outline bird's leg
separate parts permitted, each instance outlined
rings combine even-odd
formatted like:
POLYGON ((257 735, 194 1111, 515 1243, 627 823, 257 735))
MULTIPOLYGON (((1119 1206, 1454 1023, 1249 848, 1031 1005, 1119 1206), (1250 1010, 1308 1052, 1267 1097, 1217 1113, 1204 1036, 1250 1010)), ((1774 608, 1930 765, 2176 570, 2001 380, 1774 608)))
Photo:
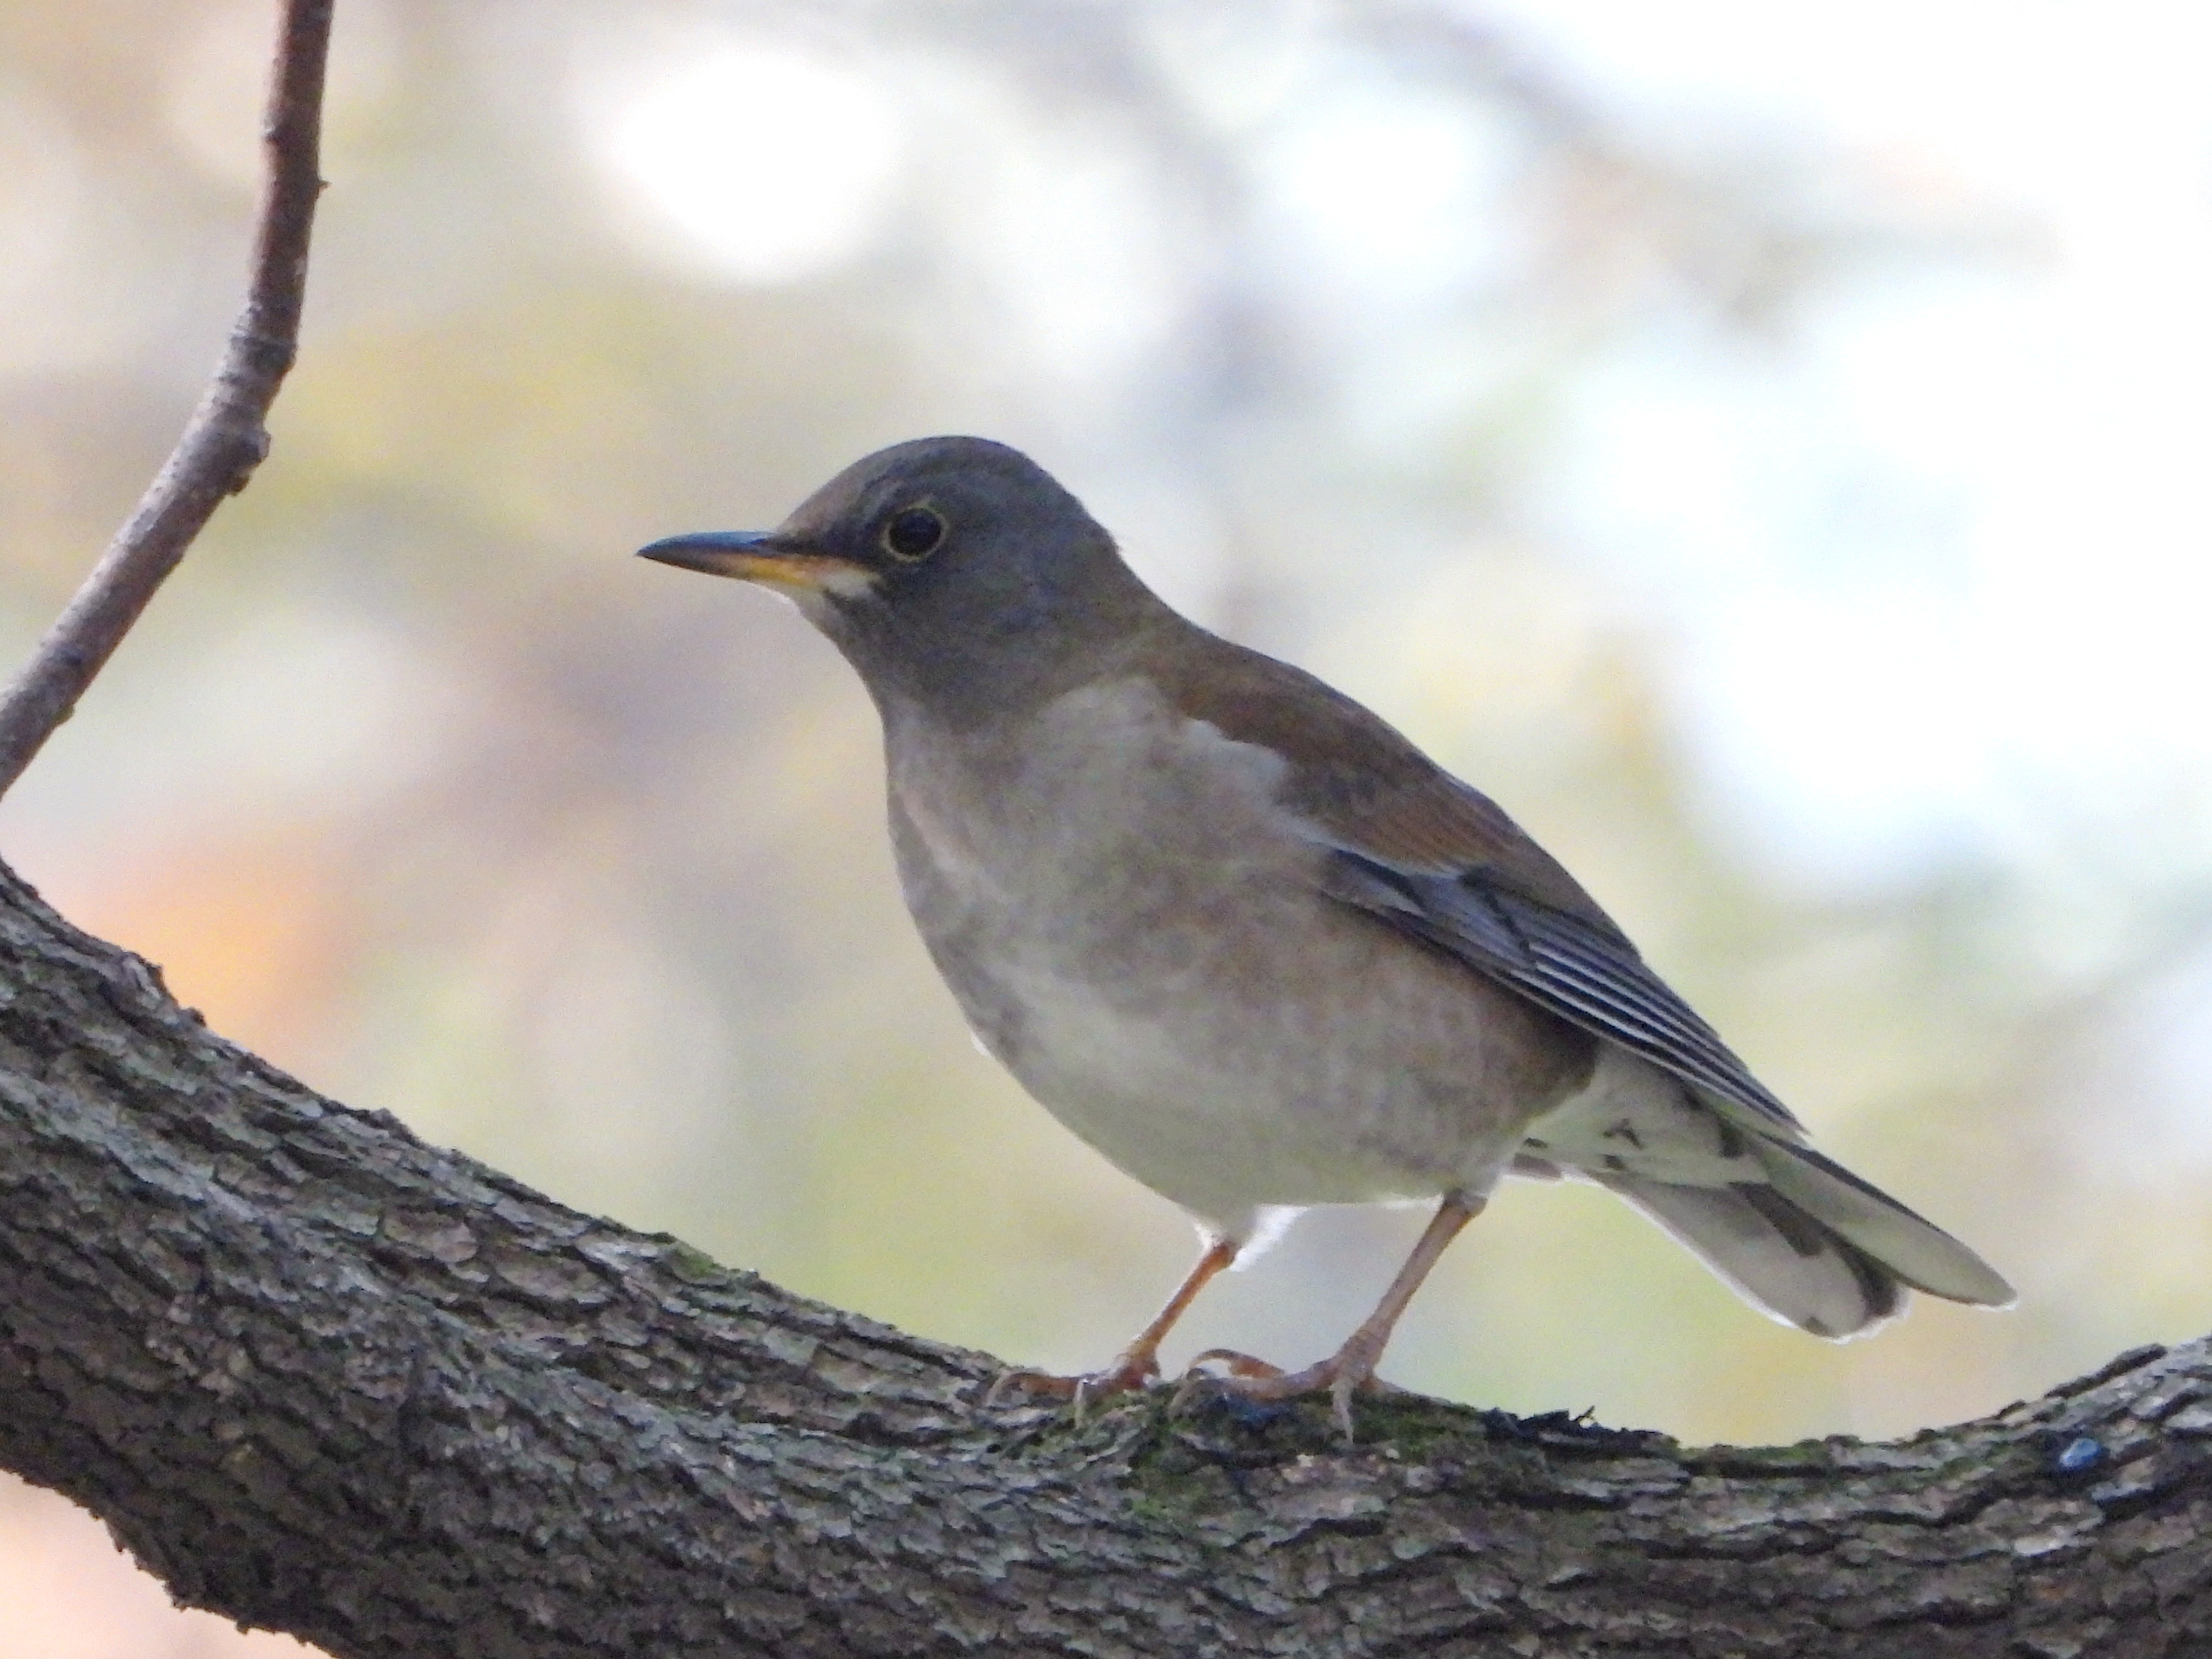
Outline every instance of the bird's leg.
POLYGON ((986 1406, 995 1404, 1006 1390, 1018 1389, 1073 1400, 1079 1416, 1094 1401, 1145 1388, 1159 1376, 1158 1352, 1162 1341, 1207 1283, 1236 1261, 1241 1245, 1227 1238, 1215 1237, 1163 1308, 1108 1368, 1096 1373, 1070 1377, 1018 1370, 1002 1374, 984 1398, 986 1406))
POLYGON ((1483 1209, 1485 1200, 1456 1191, 1445 1196, 1415 1247, 1373 1311, 1333 1356, 1297 1372, 1283 1372, 1229 1351, 1212 1351, 1200 1356, 1194 1365, 1214 1360, 1226 1362, 1226 1373, 1191 1374, 1178 1390, 1176 1406, 1211 1398, 1230 1397, 1250 1401, 1279 1401, 1325 1390, 1332 1396, 1334 1418, 1348 1443, 1353 1438, 1350 1405, 1353 1393, 1373 1383, 1375 1369, 1405 1308, 1452 1240, 1483 1209))

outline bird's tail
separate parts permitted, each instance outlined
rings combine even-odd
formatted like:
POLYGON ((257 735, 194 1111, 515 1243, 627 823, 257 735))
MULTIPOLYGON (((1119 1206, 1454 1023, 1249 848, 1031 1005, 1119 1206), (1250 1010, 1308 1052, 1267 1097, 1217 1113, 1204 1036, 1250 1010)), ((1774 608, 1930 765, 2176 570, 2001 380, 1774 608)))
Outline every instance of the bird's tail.
POLYGON ((1910 1288, 1971 1305, 2002 1306, 2014 1300, 2012 1287, 1966 1246, 1831 1160, 1803 1146, 1755 1136, 1750 1149, 1763 1179, 1743 1179, 1717 1186, 1676 1184, 1624 1173, 1583 1171, 1639 1207, 1700 1256, 1722 1279, 1755 1305, 1816 1335, 1838 1340, 1870 1329, 1902 1310, 1910 1288))

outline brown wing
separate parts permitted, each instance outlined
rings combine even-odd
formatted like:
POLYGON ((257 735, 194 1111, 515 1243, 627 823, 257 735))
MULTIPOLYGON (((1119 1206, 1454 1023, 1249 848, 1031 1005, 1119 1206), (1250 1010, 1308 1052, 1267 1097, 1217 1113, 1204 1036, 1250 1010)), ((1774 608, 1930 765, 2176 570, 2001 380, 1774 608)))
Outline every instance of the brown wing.
POLYGON ((1208 648, 1166 653, 1148 665, 1178 708, 1236 739, 1272 747, 1291 763, 1282 798, 1331 852, 1328 891, 1503 983, 1569 1022, 1637 1053, 1794 1141, 1802 1127, 1708 1025, 1643 962, 1634 945, 1574 878, 1488 798, 1449 775, 1381 719, 1302 671, 1208 636, 1208 648))

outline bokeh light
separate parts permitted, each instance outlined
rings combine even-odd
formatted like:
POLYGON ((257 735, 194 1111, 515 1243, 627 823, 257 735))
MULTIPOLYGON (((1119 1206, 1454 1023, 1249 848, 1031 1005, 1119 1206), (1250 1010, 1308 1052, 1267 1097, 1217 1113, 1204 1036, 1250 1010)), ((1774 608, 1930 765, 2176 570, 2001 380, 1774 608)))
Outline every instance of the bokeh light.
POLYGON ((686 255, 740 282, 780 284, 821 276, 860 256, 882 226, 904 146, 894 92, 857 65, 773 40, 749 40, 703 32, 695 40, 662 43, 651 58, 640 61, 634 47, 616 56, 633 60, 617 70, 594 52, 579 67, 579 96, 590 149, 606 173, 617 215, 645 252, 686 255))
MULTIPOLYGON (((1820 12, 1717 0, 1088 4, 1088 0, 928 0, 894 8, 342 0, 325 198, 303 359, 276 413, 276 448, 0 813, 0 851, 75 920, 152 958, 213 1024, 320 1087, 593 1209, 922 1333, 1062 1368, 1111 1353, 1188 1263, 1182 1218, 1079 1146, 974 1050, 901 913, 884 842, 873 717, 847 670, 787 607, 630 558, 663 533, 767 524, 866 449, 927 432, 978 430, 1028 448, 1079 492, 1176 602, 1366 699, 1539 834, 1842 1158, 1971 1239, 2022 1288, 2008 1316, 1923 1304, 1879 1336, 1837 1348, 1761 1322, 1617 1201, 1583 1188, 1510 1188, 1419 1299, 1386 1369, 1407 1385, 1523 1411, 1569 1407, 1703 1439, 1899 1432, 2031 1395, 2130 1345, 2212 1329, 2212 728, 2207 653, 2212 354, 2212 23, 2193 5, 1891 1, 1820 12)), ((238 294, 265 7, 104 0, 0 16, 0 647, 26 650, 159 464, 218 351, 238 294)), ((1303 1361, 1358 1320, 1421 1218, 1376 1211, 1317 1213, 1202 1301, 1168 1358, 1219 1343, 1303 1361)), ((99 1530, 37 1493, 1 1491, 0 1553, 0 1654, 218 1654, 234 1639, 212 1622, 120 1624, 99 1530)))

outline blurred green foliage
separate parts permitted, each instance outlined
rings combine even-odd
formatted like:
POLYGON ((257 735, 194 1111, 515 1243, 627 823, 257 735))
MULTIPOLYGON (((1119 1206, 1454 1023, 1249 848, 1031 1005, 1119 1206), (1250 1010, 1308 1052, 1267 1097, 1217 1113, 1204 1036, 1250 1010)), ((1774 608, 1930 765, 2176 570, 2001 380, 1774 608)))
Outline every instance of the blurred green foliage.
MULTIPOLYGON (((1794 851, 1797 822, 1726 786, 1706 723, 1787 685, 1685 686, 1705 660, 1659 559, 1631 528, 1603 541, 1553 510, 1591 410, 1658 351, 1666 397, 1692 405, 1747 372, 1791 387, 1825 317, 1959 270, 2033 280, 2032 216, 1752 131, 1683 143, 1449 8, 1171 7, 1014 3, 699 8, 344 0, 305 355, 275 414, 276 447, 0 815, 5 854, 72 918, 149 957, 219 1028, 348 1102, 381 1108, 556 1194, 915 1330, 1045 1366, 1102 1362, 1174 1282, 1190 1243, 1180 1218, 1078 1146, 974 1050, 900 912, 882 836, 872 714, 830 648, 769 599, 636 563, 629 550, 665 532, 769 524, 845 461, 898 437, 975 429, 1028 447, 1083 495, 1171 598, 1359 694, 1505 805, 1567 862, 1841 1158, 1973 1242, 2023 1290, 2008 1316, 1925 1304, 1875 1340, 1831 1347, 1764 1322, 1624 1207, 1588 1189, 1506 1193, 1422 1294, 1386 1369, 1406 1385, 1527 1412, 1566 1407, 1698 1439, 1898 1432, 2030 1395, 2124 1346, 2212 1325, 2204 1081, 2172 1037, 2204 1024, 2203 781, 2037 816, 2033 844, 1969 833, 1841 867, 1794 851), (775 88, 890 109, 858 155, 775 88), (848 192, 811 231, 753 173, 848 192), (688 128, 702 64, 754 90, 688 128)), ((24 651, 158 464, 216 355, 238 289, 264 8, 162 0, 0 9, 0 643, 24 651)), ((1383 1211, 1310 1216, 1271 1257, 1209 1292, 1179 1336, 1303 1363, 1334 1344, 1389 1273, 1419 1218, 1383 1211)), ((1949 557, 1943 538, 1900 544, 1879 515, 1822 523, 1847 566, 1949 557)), ((1752 541, 1747 594, 1810 556, 1752 541)))

